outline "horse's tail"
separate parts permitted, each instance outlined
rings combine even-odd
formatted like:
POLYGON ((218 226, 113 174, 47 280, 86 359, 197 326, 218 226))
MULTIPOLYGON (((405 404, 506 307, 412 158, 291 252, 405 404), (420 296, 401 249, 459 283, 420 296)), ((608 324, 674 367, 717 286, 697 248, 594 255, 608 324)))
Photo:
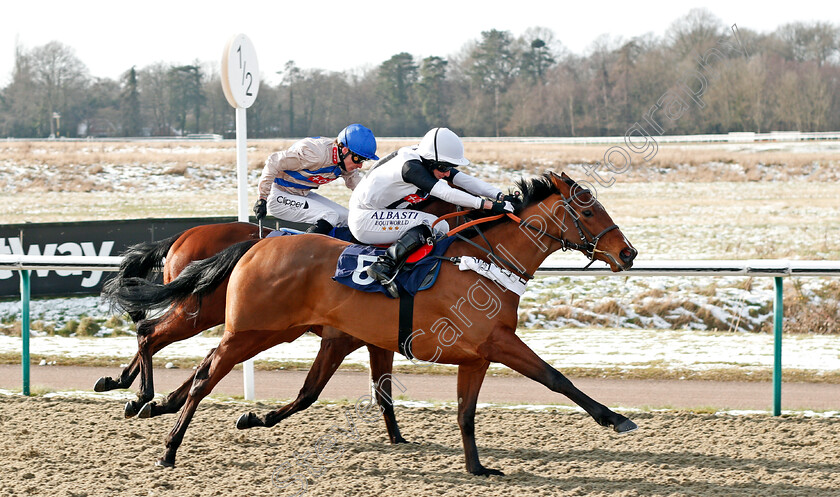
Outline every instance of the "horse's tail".
MULTIPOLYGON (((131 246, 122 254, 123 258, 116 276, 105 283, 103 287, 103 295, 125 285, 127 280, 134 278, 149 279, 150 274, 155 270, 162 270, 164 259, 171 247, 184 232, 182 232, 163 240, 155 242, 142 242, 131 246)), ((145 317, 145 311, 129 313, 132 320, 136 323, 145 317)))
POLYGON ((144 278, 124 278, 121 285, 110 284, 103 287, 103 297, 130 314, 164 309, 173 305, 182 303, 191 298, 197 298, 197 308, 192 312, 197 313, 200 307, 201 298, 209 294, 226 281, 238 261, 258 240, 248 240, 233 245, 209 258, 192 262, 174 279, 166 285, 152 282, 144 278))
POLYGON ((136 277, 143 278, 147 278, 152 271, 156 269, 162 269, 163 265, 163 260, 172 246, 184 232, 182 232, 158 242, 142 242, 130 247, 124 252, 117 278, 131 278, 136 277))

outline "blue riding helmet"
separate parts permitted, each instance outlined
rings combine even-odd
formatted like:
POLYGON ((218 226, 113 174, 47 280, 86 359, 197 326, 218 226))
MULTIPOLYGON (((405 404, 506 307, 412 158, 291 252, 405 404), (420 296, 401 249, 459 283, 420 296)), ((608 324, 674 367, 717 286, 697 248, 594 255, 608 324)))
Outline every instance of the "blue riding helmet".
POLYGON ((366 127, 360 124, 351 124, 342 130, 337 137, 338 142, 346 147, 353 153, 370 160, 379 160, 375 153, 377 147, 376 140, 372 131, 366 127))

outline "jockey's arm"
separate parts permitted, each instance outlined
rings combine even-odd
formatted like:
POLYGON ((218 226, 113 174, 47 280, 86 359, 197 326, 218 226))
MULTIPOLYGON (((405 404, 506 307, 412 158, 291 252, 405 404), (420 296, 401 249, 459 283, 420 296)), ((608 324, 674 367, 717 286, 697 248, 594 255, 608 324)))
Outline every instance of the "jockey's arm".
POLYGON ((272 153, 272 154, 267 158, 258 183, 258 191, 260 199, 266 199, 270 194, 272 185, 276 177, 282 169, 282 164, 286 158, 286 151, 272 153))
POLYGON ((500 189, 477 178, 468 175, 453 168, 450 177, 453 184, 475 195, 487 197, 493 199, 497 199, 502 192, 500 189))
POLYGON ((312 166, 319 167, 323 165, 317 152, 311 149, 305 140, 301 140, 292 145, 288 150, 271 153, 266 160, 258 185, 259 195, 262 199, 267 198, 271 191, 272 185, 276 177, 283 171, 296 171, 312 166))
POLYGON ((414 185, 436 197, 453 204, 472 209, 479 209, 484 207, 484 200, 467 192, 453 188, 444 180, 439 180, 426 170, 419 161, 412 161, 405 162, 402 169, 402 176, 403 180, 414 185))

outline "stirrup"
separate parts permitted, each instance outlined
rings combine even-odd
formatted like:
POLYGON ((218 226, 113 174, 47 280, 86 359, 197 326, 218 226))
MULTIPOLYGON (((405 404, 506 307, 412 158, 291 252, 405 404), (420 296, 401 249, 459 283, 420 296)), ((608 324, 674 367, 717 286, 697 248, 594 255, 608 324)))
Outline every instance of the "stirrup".
MULTIPOLYGON (((367 274, 373 278, 383 286, 393 298, 398 298, 399 296, 398 288, 395 282, 395 279, 399 272, 399 268, 395 268, 393 275, 389 278, 385 279, 378 279, 376 274, 372 274, 371 268, 374 266, 372 265, 365 269, 367 274)), ((378 260, 374 265, 379 262, 378 260)))
POLYGON ((393 277, 387 284, 383 282, 382 284, 389 294, 395 299, 399 299, 399 291, 397 285, 393 281, 393 277))

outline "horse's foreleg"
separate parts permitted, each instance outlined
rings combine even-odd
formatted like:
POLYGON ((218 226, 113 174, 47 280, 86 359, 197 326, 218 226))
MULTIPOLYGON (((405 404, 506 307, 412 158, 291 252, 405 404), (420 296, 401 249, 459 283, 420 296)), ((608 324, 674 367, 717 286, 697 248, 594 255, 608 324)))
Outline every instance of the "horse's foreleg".
POLYGON ((395 416, 393 405, 392 388, 392 377, 394 352, 371 345, 367 345, 370 357, 370 361, 371 377, 376 400, 381 409, 388 433, 391 444, 408 443, 401 435, 395 416))
POLYGON ((635 423, 594 400, 575 387, 565 376, 545 362, 524 343, 511 329, 501 327, 494 330, 487 342, 479 346, 479 352, 489 361, 501 363, 522 374, 546 386, 553 391, 563 394, 582 408, 589 414, 602 426, 612 426, 616 432, 627 432, 637 429, 635 423))
POLYGON ((487 369, 489 365, 489 361, 480 361, 475 363, 459 365, 457 381, 458 413, 458 421, 461 432, 466 462, 466 468, 468 472, 477 475, 503 475, 502 471, 486 468, 480 463, 475 439, 474 420, 478 395, 487 369))
POLYGON ((271 427, 293 414, 305 409, 312 405, 318 398, 328 381, 334 374, 346 356, 361 347, 365 343, 345 333, 341 336, 332 338, 323 338, 317 355, 311 367, 303 385, 296 399, 290 403, 261 417, 251 412, 242 415, 237 422, 237 428, 244 429, 255 427, 271 427))

